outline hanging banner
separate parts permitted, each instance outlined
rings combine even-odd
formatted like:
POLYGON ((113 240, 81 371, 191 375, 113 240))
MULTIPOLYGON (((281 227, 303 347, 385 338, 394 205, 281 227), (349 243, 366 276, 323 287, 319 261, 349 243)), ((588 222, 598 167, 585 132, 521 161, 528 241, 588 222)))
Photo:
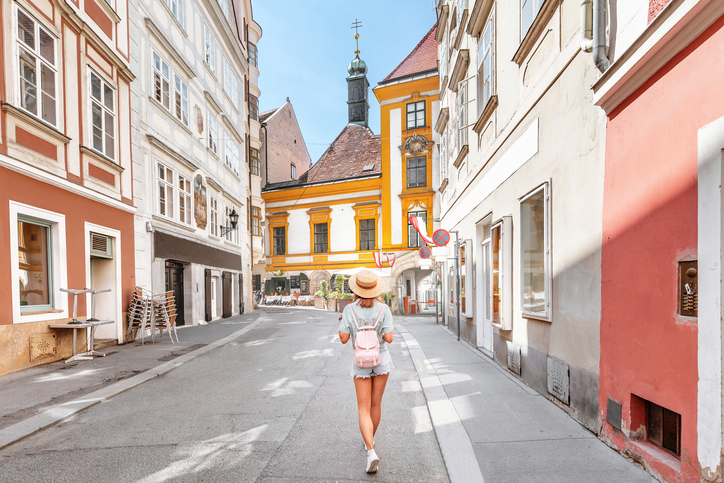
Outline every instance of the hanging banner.
POLYGON ((382 253, 380 252, 374 252, 373 254, 373 258, 376 266, 378 267, 376 268, 382 268, 382 253))
POLYGON ((393 268, 396 261, 396 254, 392 252, 387 252, 386 254, 387 262, 390 268, 393 268))
POLYGON ((418 233, 425 243, 430 245, 434 244, 433 239, 427 235, 427 225, 424 220, 417 216, 408 216, 408 220, 412 226, 416 229, 418 233), (420 229, 424 227, 424 232, 420 229))

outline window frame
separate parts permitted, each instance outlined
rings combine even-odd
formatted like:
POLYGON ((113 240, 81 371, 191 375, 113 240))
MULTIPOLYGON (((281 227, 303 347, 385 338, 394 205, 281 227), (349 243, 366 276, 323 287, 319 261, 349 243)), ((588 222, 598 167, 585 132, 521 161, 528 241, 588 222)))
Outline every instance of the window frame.
MULTIPOLYGON (((427 245, 422 239, 420 235, 414 227, 406 217, 407 221, 408 232, 407 237, 408 248, 419 248, 427 245), (416 244, 414 245, 410 244, 410 238, 413 232, 416 238, 416 244)), ((424 216, 425 229, 427 230, 427 223, 428 223, 426 210, 420 210, 418 211, 407 211, 407 217, 414 216, 424 216)))
POLYGON ((408 130, 426 127, 426 100, 418 100, 412 102, 406 103, 405 116, 405 121, 406 129, 408 130), (409 116, 410 114, 414 114, 413 122, 411 127, 409 116), (419 119, 418 113, 422 113, 422 124, 419 124, 419 119), (417 109, 421 103, 423 109, 417 109), (413 110, 410 112, 410 106, 413 106, 413 110))
POLYGON ((185 28, 184 9, 184 5, 183 0, 164 0, 164 2, 171 12, 175 19, 184 30, 185 28))
POLYGON ((174 106, 174 111, 173 113, 180 122, 186 126, 189 126, 189 101, 188 86, 178 74, 174 72, 173 76, 174 80, 173 86, 174 106), (185 114, 185 119, 179 116, 185 114), (184 89, 186 93, 184 96, 184 89), (179 98, 180 100, 180 106, 179 103, 179 98), (185 109, 184 106, 184 101, 185 103, 185 109))
POLYGON ((321 223, 314 223, 313 226, 314 231, 313 236, 314 242, 313 253, 329 253, 329 222, 323 222, 321 223), (319 235, 323 241, 318 242, 317 238, 319 235), (324 227, 324 230, 317 231, 319 227, 324 227))
POLYGON ((44 123, 55 127, 59 127, 59 105, 58 66, 58 38, 47 28, 25 9, 15 4, 13 15, 13 24, 12 28, 14 35, 13 43, 15 67, 17 70, 14 82, 16 87, 16 104, 18 108, 44 123), (22 75, 20 67, 21 49, 28 51, 35 59, 34 69, 35 77, 35 98, 37 114, 23 106, 22 75), (43 114, 45 103, 44 98, 46 93, 42 89, 43 65, 48 67, 53 75, 53 82, 54 96, 50 96, 53 101, 53 114, 55 118, 53 122, 44 119, 43 114), (34 47, 32 48, 20 38, 19 19, 19 14, 23 15, 33 22, 34 47), (52 40, 53 48, 53 63, 41 54, 41 30, 52 40))
MULTIPOLYGON (((48 311, 53 310, 55 303, 55 299, 53 279, 53 241, 52 230, 53 226, 52 222, 46 220, 40 219, 22 214, 18 214, 16 218, 16 224, 23 223, 31 224, 42 227, 46 229, 46 252, 48 272, 46 275, 48 282, 48 304, 26 305, 20 305, 20 313, 29 312, 48 311)), ((18 228, 18 253, 20 250, 19 241, 20 237, 20 233, 18 228)), ((18 269, 20 272, 19 260, 17 260, 18 269)))
POLYGON ((207 114, 207 148, 216 155, 218 156, 218 147, 219 134, 218 121, 212 112, 209 110, 207 114))
POLYGON ((448 162, 447 145, 447 131, 446 129, 440 137, 439 149, 440 161, 439 163, 440 167, 440 181, 444 180, 448 178, 447 167, 448 162))
POLYGON ((153 73, 152 80, 152 86, 153 98, 169 111, 171 110, 171 100, 172 84, 171 86, 172 71, 169 64, 164 59, 155 49, 151 49, 152 69, 153 73), (163 102, 163 81, 166 80, 166 103, 163 102), (156 79, 157 74, 161 81, 161 88, 157 93, 156 79), (164 65, 168 73, 167 78, 163 73, 164 65), (160 70, 156 67, 156 61, 158 58, 160 70), (161 95, 161 99, 158 99, 159 92, 161 95))
POLYGON ((477 113, 479 118, 482 114, 489 101, 495 94, 496 83, 495 82, 496 71, 495 40, 495 8, 493 7, 491 11, 478 41, 477 78, 477 113), (489 63, 490 67, 490 71, 486 77, 485 70, 485 57, 490 57, 489 63), (489 41, 485 45, 485 39, 486 33, 489 33, 489 41), (485 94, 485 87, 487 83, 488 88, 487 97, 485 94), (481 52, 484 53, 483 57, 480 56, 481 52))
POLYGON ((215 76, 216 74, 216 42, 211 31, 207 25, 204 25, 204 63, 215 76))
POLYGON ((248 42, 248 62, 251 66, 252 65, 258 69, 258 50, 257 45, 251 42, 248 42))
MULTIPOLYGON (((18 221, 28 220, 30 222, 49 226, 48 260, 49 288, 51 305, 31 306, 34 310, 29 309, 21 310, 19 283, 13 283, 11 288, 12 310, 12 323, 17 324, 51 320, 68 319, 68 297, 58 292, 61 287, 67 287, 67 271, 65 215, 10 200, 9 207, 11 224, 9 233, 11 247, 19 247, 18 221)), ((19 260, 16 258, 11 265, 10 276, 12 280, 19 280, 20 276, 19 260)))
POLYGON ((521 31, 520 40, 522 41, 526 36, 535 21, 536 18, 546 0, 520 0, 520 33, 521 31), (530 5, 533 5, 533 9, 531 13, 530 23, 526 27, 525 23, 525 18, 524 8, 530 5))
POLYGON ((259 157, 260 153, 258 149, 254 148, 250 148, 250 153, 251 173, 252 175, 261 176, 260 169, 260 161, 259 157))
MULTIPOLYGON (((229 216, 236 207, 233 205, 225 204, 225 222, 224 227, 227 228, 226 233, 224 233, 223 238, 226 241, 235 245, 239 245, 239 228, 241 225, 241 221, 238 222, 237 229, 231 230, 229 216)), ((237 212, 239 214, 242 212, 238 209, 237 212)))
POLYGON ((261 231, 261 208, 256 206, 252 206, 251 215, 252 222, 251 226, 252 230, 252 236, 261 236, 262 232, 261 231))
POLYGON ((250 118, 258 122, 258 98, 254 95, 249 92, 248 94, 249 114, 250 118))
POLYGON ((191 179, 180 173, 178 173, 176 177, 177 183, 178 209, 178 222, 191 226, 193 225, 193 219, 192 214, 194 210, 192 199, 193 190, 191 187, 191 179), (188 190, 184 189, 183 184, 187 185, 188 190), (184 218, 188 218, 187 222, 184 218))
POLYGON ((214 237, 220 238, 219 232, 218 211, 218 198, 212 195, 209 195, 209 234, 214 237))
POLYGON ((89 121, 88 125, 90 130, 89 139, 90 149, 115 162, 116 158, 117 137, 116 132, 118 123, 117 118, 117 91, 115 87, 109 83, 104 77, 97 73, 93 69, 88 68, 87 80, 88 84, 88 103, 89 121), (96 149, 93 137, 93 131, 95 126, 93 120, 93 108, 94 104, 99 106, 103 115, 101 116, 102 124, 102 150, 96 149), (112 153, 108 155, 107 136, 108 138, 107 125, 107 115, 109 112, 112 116, 113 123, 112 132, 112 153), (92 93, 92 80, 94 75, 99 81, 102 100, 95 98, 92 93), (108 87, 113 97, 112 101, 113 107, 112 112, 105 103, 106 90, 104 86, 108 87))
POLYGON ((240 160, 239 149, 238 145, 235 141, 230 135, 225 138, 225 143, 224 162, 226 166, 230 168, 238 177, 239 173, 239 164, 240 160))
POLYGON ((156 165, 156 214, 165 218, 174 220, 176 207, 175 199, 176 195, 176 170, 157 160, 156 165), (162 213, 160 208, 161 194, 161 184, 164 184, 164 202, 166 207, 168 207, 170 201, 170 215, 168 212, 168 208, 162 213), (171 180, 159 177, 159 167, 163 167, 165 177, 170 171, 171 180), (171 194, 172 195, 168 196, 168 190, 170 186, 171 194))
POLYGON ((286 255, 286 226, 273 226, 272 229, 272 252, 273 256, 282 256, 286 255), (280 230, 280 235, 277 234, 277 230, 280 230), (282 243, 277 243, 280 241, 282 243))
POLYGON ((519 243, 520 291, 520 307, 521 313, 524 317, 551 322, 552 318, 551 290, 552 286, 551 241, 549 183, 547 182, 538 186, 521 198, 519 199, 520 233, 519 243), (544 305, 545 309, 543 312, 535 312, 525 309, 524 304, 526 273, 524 246, 524 240, 527 233, 527 229, 523 213, 525 202, 542 192, 543 198, 544 211, 543 220, 543 232, 541 240, 543 244, 544 293, 545 297, 544 305))
POLYGON ((376 250, 376 219, 374 218, 359 219, 358 229, 359 239, 359 251, 376 250), (362 241, 362 232, 366 233, 367 240, 362 241), (362 227, 362 222, 366 222, 367 226, 364 230, 362 227), (366 243, 366 248, 363 248, 363 243, 366 243), (370 243, 372 244, 370 249, 370 243), (370 231, 371 233, 371 239, 370 236, 370 231))
POLYGON ((464 146, 468 146, 468 114, 467 105, 468 101, 467 88, 467 81, 465 80, 460 83, 458 90, 457 97, 458 124, 457 129, 457 139, 458 153, 464 149, 464 146))
POLYGON ((296 180, 296 167, 294 163, 290 163, 291 178, 292 180, 296 180))
POLYGON ((406 189, 411 189, 426 188, 428 184, 427 181, 427 155, 417 156, 407 157, 405 161, 405 183, 406 189), (411 169, 415 170, 415 180, 414 186, 410 186, 410 173, 411 169), (419 177, 419 173, 421 169, 424 174, 424 183, 420 185, 419 177), (410 165, 412 160, 417 164, 412 169, 410 165), (419 165, 420 161, 423 161, 423 166, 419 165))

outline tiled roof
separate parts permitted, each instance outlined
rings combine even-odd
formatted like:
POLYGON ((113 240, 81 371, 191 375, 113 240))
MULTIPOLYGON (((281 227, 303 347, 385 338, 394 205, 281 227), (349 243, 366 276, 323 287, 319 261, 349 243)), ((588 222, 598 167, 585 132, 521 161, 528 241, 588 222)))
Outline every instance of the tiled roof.
POLYGON ((405 59, 381 82, 384 82, 415 73, 428 71, 437 68, 438 52, 438 43, 435 39, 435 35, 437 24, 435 24, 405 59))
POLYGON ((259 114, 259 123, 264 122, 276 112, 276 111, 281 108, 276 108, 271 110, 265 111, 259 114))
POLYGON ((379 135, 374 135, 369 127, 356 124, 348 124, 337 137, 316 163, 295 181, 267 185, 266 189, 275 189, 338 180, 343 180, 368 175, 381 174, 381 139, 379 135))

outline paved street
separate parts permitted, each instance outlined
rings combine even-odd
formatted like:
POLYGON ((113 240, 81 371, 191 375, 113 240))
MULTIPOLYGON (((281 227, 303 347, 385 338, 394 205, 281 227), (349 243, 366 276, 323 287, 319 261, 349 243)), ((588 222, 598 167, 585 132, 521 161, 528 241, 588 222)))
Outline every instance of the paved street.
POLYGON ((429 317, 396 317, 395 343, 390 348, 395 367, 383 401, 383 420, 375 442, 381 461, 377 476, 364 473, 364 452, 358 428, 353 384, 350 377, 351 347, 338 344, 336 314, 312 309, 265 308, 250 314, 179 331, 184 346, 131 344, 106 350, 114 355, 65 368, 57 364, 0 378, 1 436, 41 411, 56 411, 74 402, 131 381, 152 364, 146 355, 153 354, 157 365, 188 361, 171 370, 129 389, 0 451, 0 481, 106 481, 110 482, 219 481, 270 482, 323 481, 471 481, 478 464, 485 481, 600 482, 654 482, 648 474, 600 442, 551 403, 452 336, 429 317), (72 392, 43 398, 43 390, 58 391, 64 376, 72 392), (119 375, 99 381, 98 372, 113 372, 111 363, 119 375), (469 449, 476 458, 454 462, 469 449), (30 401, 23 410, 18 395, 30 401))

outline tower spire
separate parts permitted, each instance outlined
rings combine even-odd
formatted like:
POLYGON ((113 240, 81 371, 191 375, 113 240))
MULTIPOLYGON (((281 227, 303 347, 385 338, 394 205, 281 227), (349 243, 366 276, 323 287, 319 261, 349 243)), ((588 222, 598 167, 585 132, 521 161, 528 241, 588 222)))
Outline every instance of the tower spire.
POLYGON ((361 28, 362 26, 361 22, 358 21, 358 19, 355 19, 355 22, 352 23, 352 27, 351 28, 355 29, 355 35, 354 37, 356 41, 356 47, 355 54, 358 55, 360 53, 358 41, 359 37, 358 28, 361 28))
POLYGON ((359 36, 358 29, 363 26, 357 18, 352 24, 352 28, 355 29, 356 55, 348 67, 349 78, 347 76, 348 88, 348 115, 350 124, 359 124, 368 126, 369 107, 367 99, 369 84, 366 76, 367 70, 366 63, 359 56, 359 36))

